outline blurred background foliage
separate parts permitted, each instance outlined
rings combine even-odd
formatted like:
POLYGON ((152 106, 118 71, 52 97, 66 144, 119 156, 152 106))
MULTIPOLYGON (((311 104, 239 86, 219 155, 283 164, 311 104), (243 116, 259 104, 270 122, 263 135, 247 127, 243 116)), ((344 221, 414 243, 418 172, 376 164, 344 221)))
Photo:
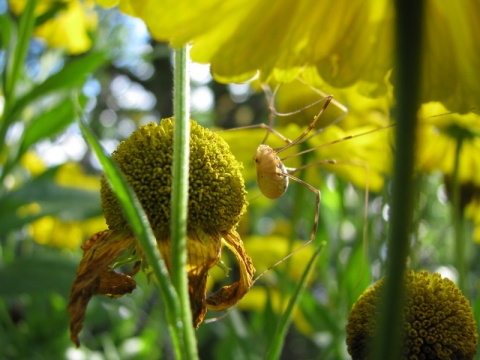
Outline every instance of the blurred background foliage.
MULTIPOLYGON (((24 15, 28 1, 0 0, 1 47, 0 143, 0 359, 168 359, 173 357, 158 290, 141 274, 136 277, 138 288, 132 294, 116 300, 96 296, 89 305, 79 350, 70 343, 66 308, 70 287, 81 256, 80 244, 96 232, 105 229, 99 197, 100 166, 87 146, 75 122, 77 99, 98 137, 109 153, 138 126, 172 116, 172 51, 166 44, 153 41, 143 23, 113 10, 96 9, 91 1, 39 1, 32 29, 24 15)), ((336 101, 349 109, 348 115, 336 103, 329 106, 309 138, 290 154, 354 135, 368 133, 287 160, 286 166, 314 165, 295 175, 322 191, 317 241, 264 275, 234 310, 224 313, 209 312, 208 320, 197 332, 201 359, 261 359, 275 329, 280 315, 308 259, 321 241, 326 243, 284 344, 283 359, 346 359, 345 326, 350 307, 368 286, 383 274, 389 210, 389 173, 391 156, 390 97, 371 99, 358 95, 354 89, 323 88, 322 92, 334 94, 336 101)), ((418 133, 417 172, 418 195, 409 267, 437 271, 458 282, 479 316, 479 274, 480 206, 478 114, 451 114, 438 103, 424 104, 418 133)), ((274 201, 261 197, 256 186, 252 157, 266 130, 256 128, 220 132, 243 165, 250 206, 238 230, 259 274, 298 247, 310 236, 315 212, 315 194, 294 181, 284 197, 274 201)), ((258 85, 226 85, 214 82, 206 65, 192 64, 192 117, 204 126, 226 129, 269 122, 268 100, 258 85)), ((301 134, 322 106, 322 93, 299 81, 279 87, 274 97, 276 110, 287 115, 276 118, 275 128, 291 140, 301 134)), ((215 268, 211 275, 212 286, 224 278, 224 270, 215 268)), ((284 142, 271 134, 267 143, 280 147, 284 142)))

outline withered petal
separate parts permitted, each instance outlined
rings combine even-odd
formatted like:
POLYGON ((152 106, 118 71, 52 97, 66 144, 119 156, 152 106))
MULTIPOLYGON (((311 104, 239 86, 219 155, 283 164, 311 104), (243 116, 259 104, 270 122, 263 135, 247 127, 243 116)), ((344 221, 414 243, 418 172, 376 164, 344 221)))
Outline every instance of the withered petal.
POLYGON ((78 347, 80 343, 78 335, 82 327, 88 303, 94 294, 103 294, 111 296, 120 296, 133 290, 135 282, 129 275, 121 274, 115 274, 109 269, 109 265, 125 250, 129 248, 136 239, 129 234, 108 230, 95 234, 86 241, 82 247, 84 254, 77 271, 77 275, 72 285, 68 307, 68 311, 70 315, 70 325, 71 339, 78 347), (114 280, 114 284, 106 284, 107 280, 114 280))
POLYGON ((222 310, 233 306, 242 299, 244 295, 248 292, 253 282, 253 277, 255 270, 251 259, 246 252, 244 248, 243 243, 238 233, 233 231, 228 233, 222 234, 223 239, 222 243, 235 255, 240 269, 240 277, 238 281, 230 285, 224 286, 217 292, 207 297, 206 301, 208 309, 217 310, 222 310))
POLYGON ((95 282, 95 286, 96 285, 93 289, 93 295, 105 295, 112 298, 117 298, 125 294, 130 293, 136 288, 136 283, 130 275, 121 273, 117 273, 114 271, 108 271, 101 274, 95 282))
MULTIPOLYGON (((193 230, 188 233, 187 242, 187 265, 188 287, 193 324, 196 329, 200 325, 207 311, 206 302, 206 287, 208 272, 220 260, 222 244, 220 233, 212 234, 207 234, 200 230, 193 230)), ((158 248, 170 272, 171 244, 169 239, 158 240, 158 248)))

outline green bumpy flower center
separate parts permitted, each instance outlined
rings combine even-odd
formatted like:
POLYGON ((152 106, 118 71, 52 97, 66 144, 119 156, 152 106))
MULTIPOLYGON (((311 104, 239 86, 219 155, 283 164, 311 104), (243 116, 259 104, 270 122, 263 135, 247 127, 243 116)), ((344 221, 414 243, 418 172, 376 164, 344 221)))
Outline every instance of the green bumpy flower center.
MULTIPOLYGON (((216 134, 198 125, 195 121, 191 120, 189 180, 188 230, 201 229, 207 233, 233 230, 246 210, 246 192, 241 171, 241 164, 236 161, 226 142, 216 134)), ((173 118, 163 119, 159 125, 152 122, 140 128, 118 146, 111 158, 116 162, 139 199, 157 236, 168 236, 170 224, 170 201, 172 181, 173 135, 173 118)), ((101 179, 101 193, 102 205, 107 224, 111 230, 131 230, 123 216, 118 202, 105 178, 101 179)))
MULTIPOLYGON (((417 274, 411 271, 405 276, 406 296, 402 327, 404 335, 403 352, 403 359, 473 359, 476 351, 477 339, 476 325, 471 308, 468 301, 454 283, 447 279, 442 279, 438 272, 432 275, 426 271, 422 271, 417 274)), ((369 358, 374 337, 378 335, 376 321, 379 315, 380 294, 385 283, 384 278, 375 283, 371 288, 364 292, 352 309, 349 316, 347 327, 347 339, 348 351, 351 355, 353 360, 369 358)))

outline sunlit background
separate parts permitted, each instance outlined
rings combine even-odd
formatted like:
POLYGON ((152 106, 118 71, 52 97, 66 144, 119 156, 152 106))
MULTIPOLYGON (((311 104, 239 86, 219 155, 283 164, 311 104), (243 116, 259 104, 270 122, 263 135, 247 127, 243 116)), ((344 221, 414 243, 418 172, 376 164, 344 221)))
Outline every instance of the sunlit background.
MULTIPOLYGON (((152 40, 143 21, 126 16, 114 9, 93 8, 88 1, 82 3, 90 17, 86 33, 92 44, 90 52, 103 52, 106 56, 80 84, 60 86, 44 96, 37 95, 18 115, 3 137, 0 212, 0 359, 172 359, 173 355, 161 300, 154 284, 142 274, 135 276, 139 287, 131 294, 115 300, 95 296, 89 306, 82 334, 82 346, 78 349, 70 342, 66 309, 71 284, 82 253, 80 245, 93 234, 106 228, 99 197, 101 166, 87 145, 75 121, 77 113, 60 105, 70 102, 72 93, 83 105, 83 113, 107 152, 112 153, 121 141, 142 125, 172 116, 172 51, 167 44, 152 40), (51 118, 52 127, 37 137, 27 129, 43 115, 51 118), (63 111, 62 120, 54 120, 63 111)), ((314 165, 294 175, 322 192, 316 241, 265 274, 237 307, 225 313, 208 312, 208 321, 197 331, 201 359, 261 359, 282 310, 311 253, 322 243, 324 247, 285 343, 283 359, 347 359, 344 330, 349 310, 360 294, 384 273, 389 212, 390 167, 393 151, 389 96, 374 100, 353 94, 353 89, 323 89, 349 110, 347 115, 340 106, 330 105, 311 134, 317 134, 298 146, 296 152, 318 147, 315 151, 287 160, 286 166, 314 165), (328 146, 319 146, 351 135, 359 136, 328 146)), ((315 194, 302 184, 293 182, 285 196, 277 200, 267 200, 257 189, 252 158, 266 131, 259 128, 235 129, 258 123, 269 124, 289 139, 294 139, 304 131, 322 106, 322 94, 302 82, 280 87, 274 98, 276 112, 285 113, 270 124, 269 100, 258 83, 225 85, 214 81, 208 65, 191 63, 191 117, 205 127, 232 130, 219 132, 229 143, 234 154, 243 164, 249 204, 248 212, 238 230, 259 274, 310 239, 315 213, 315 194)), ((449 112, 436 109, 424 111, 419 153, 415 225, 411 238, 412 252, 408 262, 412 268, 439 272, 455 282, 458 278, 450 183, 451 167, 435 167, 436 157, 428 153, 443 133, 431 116, 449 112)), ((70 61, 82 59, 82 55, 60 46, 52 46, 39 34, 30 41, 23 71, 16 89, 19 98, 63 69, 70 61)), ((479 259, 478 243, 480 236, 475 224, 480 192, 477 182, 462 182, 460 207, 468 214, 461 222, 467 251, 465 293, 477 310, 479 259)), ((0 14, 18 20, 13 1, 0 0, 0 14)), ((212 287, 227 282, 223 268, 214 268, 210 278, 212 287)), ((4 39, 0 51, 0 67, 5 74, 8 51, 4 39)), ((285 142, 270 134, 268 143, 280 148, 285 142)), ((0 92, 0 113, 5 111, 5 96, 0 92)), ((478 145, 472 146, 470 156, 477 155, 478 145)), ((233 267, 232 259, 225 257, 223 263, 233 267)), ((453 146, 445 140, 445 154, 453 146)), ((236 269, 232 267, 230 277, 235 277, 236 269)))

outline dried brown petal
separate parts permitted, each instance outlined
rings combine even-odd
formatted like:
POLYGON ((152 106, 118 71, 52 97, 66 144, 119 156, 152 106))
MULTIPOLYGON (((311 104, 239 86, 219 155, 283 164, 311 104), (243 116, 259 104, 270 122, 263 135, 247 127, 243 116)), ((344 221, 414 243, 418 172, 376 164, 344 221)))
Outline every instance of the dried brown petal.
POLYGON ((95 234, 88 239, 82 247, 84 254, 77 271, 77 275, 72 285, 68 307, 68 311, 70 315, 70 323, 71 339, 78 347, 80 343, 78 335, 82 327, 88 303, 93 295, 98 294, 102 294, 113 297, 118 297, 126 293, 130 293, 135 287, 135 282, 129 275, 113 273, 109 267, 110 265, 120 254, 131 246, 135 239, 127 234, 107 230, 95 234))

